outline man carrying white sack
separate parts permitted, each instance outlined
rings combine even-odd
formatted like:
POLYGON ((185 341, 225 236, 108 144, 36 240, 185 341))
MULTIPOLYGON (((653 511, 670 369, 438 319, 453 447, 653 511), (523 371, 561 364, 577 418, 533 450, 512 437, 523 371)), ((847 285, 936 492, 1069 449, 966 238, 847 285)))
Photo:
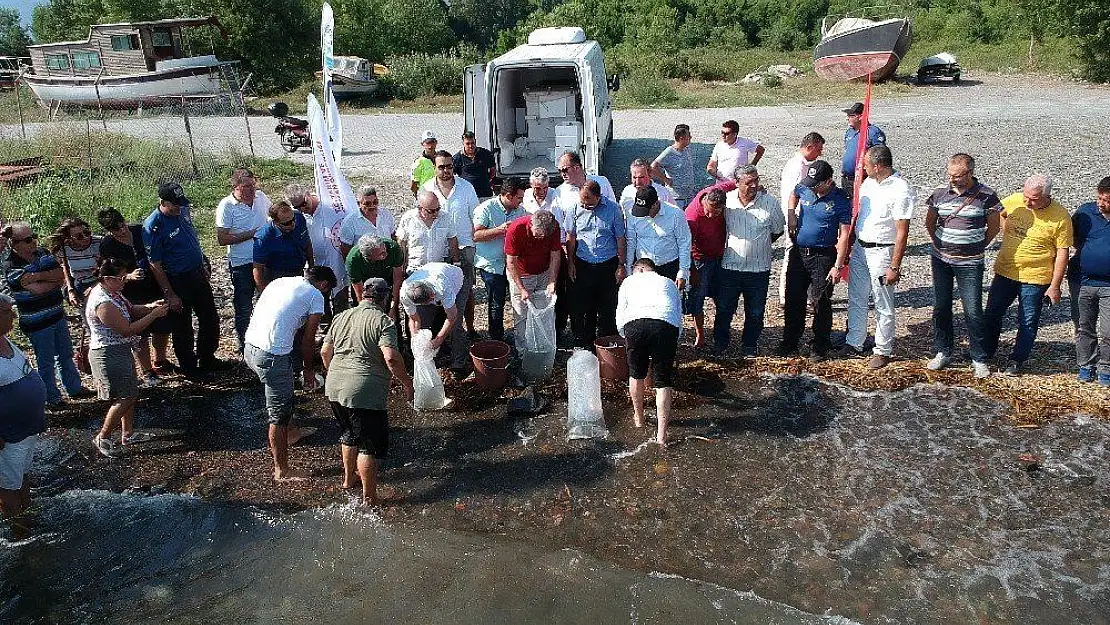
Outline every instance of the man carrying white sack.
POLYGON ((403 284, 401 290, 401 303, 406 312, 411 336, 415 337, 421 329, 428 328, 434 335, 429 347, 434 351, 451 338, 451 368, 454 375, 461 379, 468 371, 469 352, 468 338, 459 317, 459 309, 456 302, 464 284, 463 270, 455 265, 439 262, 430 262, 413 272, 403 284))

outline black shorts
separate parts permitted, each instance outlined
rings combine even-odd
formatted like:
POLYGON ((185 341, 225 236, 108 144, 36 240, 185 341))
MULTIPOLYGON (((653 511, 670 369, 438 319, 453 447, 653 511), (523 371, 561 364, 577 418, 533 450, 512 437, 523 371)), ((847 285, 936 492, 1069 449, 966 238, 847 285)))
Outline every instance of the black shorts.
POLYGON ((629 374, 631 378, 639 380, 646 379, 650 365, 653 371, 654 385, 657 389, 672 387, 675 357, 678 345, 679 329, 664 321, 656 319, 637 319, 627 323, 624 327, 629 374))
POLYGON ((379 460, 384 459, 387 455, 389 443, 388 438, 388 420, 387 411, 352 408, 345 407, 336 402, 330 402, 333 413, 339 424, 341 430, 340 443, 346 446, 357 447, 360 453, 369 455, 379 460))

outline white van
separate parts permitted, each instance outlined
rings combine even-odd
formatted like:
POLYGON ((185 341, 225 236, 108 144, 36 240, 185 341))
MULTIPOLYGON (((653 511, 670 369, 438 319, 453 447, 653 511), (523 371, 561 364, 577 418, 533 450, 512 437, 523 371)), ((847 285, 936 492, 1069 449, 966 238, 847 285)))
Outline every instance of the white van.
MULTIPOLYGON (((499 176, 526 176, 534 167, 545 166, 556 177, 556 161, 564 151, 578 151, 587 173, 598 173, 602 152, 612 140, 612 107, 601 47, 596 41, 587 41, 583 29, 576 27, 539 28, 530 34, 527 44, 519 46, 485 64, 466 67, 464 78, 464 127, 475 133, 477 144, 493 152, 499 176)), ((614 76, 612 88, 620 87, 614 76)))

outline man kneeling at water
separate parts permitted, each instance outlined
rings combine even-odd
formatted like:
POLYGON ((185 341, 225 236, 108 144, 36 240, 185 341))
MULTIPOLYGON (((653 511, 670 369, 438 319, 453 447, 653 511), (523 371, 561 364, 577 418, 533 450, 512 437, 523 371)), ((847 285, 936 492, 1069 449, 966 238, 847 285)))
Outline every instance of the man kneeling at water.
POLYGON ((642 257, 633 263, 631 276, 624 280, 619 290, 616 320, 620 334, 625 337, 629 372, 629 387, 634 412, 633 419, 636 427, 644 427, 644 393, 649 366, 652 370, 655 384, 658 425, 656 443, 665 445, 673 395, 672 384, 674 364, 682 320, 682 310, 679 290, 674 281, 656 273, 655 262, 642 257))
POLYGON ((362 300, 359 305, 336 316, 325 339, 321 353, 327 373, 325 393, 341 429, 340 449, 344 472, 343 488, 353 488, 357 476, 362 482, 363 504, 377 505, 377 485, 378 463, 385 458, 388 448, 388 426, 387 403, 391 373, 401 383, 407 402, 413 401, 413 386, 398 346, 397 324, 388 316, 392 288, 383 278, 366 279, 362 286, 362 300))
POLYGON ((304 474, 290 470, 288 463, 288 447, 312 432, 289 425, 293 412, 294 381, 296 364, 292 352, 298 345, 300 358, 303 362, 303 388, 309 392, 316 387, 314 362, 316 333, 324 308, 324 296, 336 286, 336 277, 331 267, 315 266, 309 269, 306 276, 280 278, 271 282, 258 299, 245 336, 244 360, 264 384, 265 403, 269 419, 269 443, 275 466, 274 479, 280 481, 304 479, 304 474))

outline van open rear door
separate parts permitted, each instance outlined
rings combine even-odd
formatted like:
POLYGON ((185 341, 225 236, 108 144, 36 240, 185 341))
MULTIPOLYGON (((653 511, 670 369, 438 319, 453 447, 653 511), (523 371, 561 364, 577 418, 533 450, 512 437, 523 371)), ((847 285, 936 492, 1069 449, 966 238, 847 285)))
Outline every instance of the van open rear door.
POLYGON ((464 130, 475 132, 476 144, 487 149, 493 149, 490 143, 490 131, 489 114, 487 102, 486 66, 481 64, 466 66, 464 73, 464 130))

